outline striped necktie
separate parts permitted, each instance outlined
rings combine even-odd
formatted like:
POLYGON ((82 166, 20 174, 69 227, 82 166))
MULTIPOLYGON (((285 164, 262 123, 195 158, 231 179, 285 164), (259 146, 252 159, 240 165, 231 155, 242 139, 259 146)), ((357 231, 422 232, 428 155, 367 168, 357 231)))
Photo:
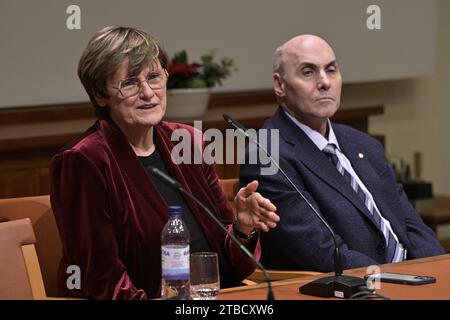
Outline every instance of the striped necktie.
POLYGON ((372 198, 360 187, 357 181, 341 164, 336 154, 336 146, 333 144, 328 144, 323 150, 323 151, 329 159, 336 167, 347 182, 358 195, 364 203, 367 208, 372 215, 376 224, 385 237, 387 257, 387 261, 394 262, 399 262, 403 260, 404 254, 404 250, 402 246, 393 235, 391 231, 387 226, 380 213, 374 205, 372 198))

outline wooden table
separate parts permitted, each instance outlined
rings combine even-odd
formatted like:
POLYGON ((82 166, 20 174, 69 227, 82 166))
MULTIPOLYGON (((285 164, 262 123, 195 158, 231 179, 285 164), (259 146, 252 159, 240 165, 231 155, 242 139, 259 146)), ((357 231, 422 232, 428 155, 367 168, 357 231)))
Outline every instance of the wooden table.
MULTIPOLYGON (((392 299, 399 300, 409 300, 413 299, 428 300, 450 300, 450 254, 439 256, 402 262, 403 263, 380 265, 381 272, 389 272, 432 276, 436 277, 436 283, 417 286, 402 285, 385 283, 381 283, 381 289, 377 292, 392 299)), ((326 274, 318 276, 311 276, 288 280, 273 282, 272 284, 276 300, 317 300, 321 298, 304 295, 299 293, 298 288, 303 285, 311 281, 331 274, 326 274)), ((223 289, 220 293, 218 298, 221 300, 265 300, 267 296, 267 288, 266 284, 258 284, 258 285, 235 288, 223 289)), ((357 268, 359 269, 346 270, 343 274, 363 277, 366 273, 366 268, 357 268)))

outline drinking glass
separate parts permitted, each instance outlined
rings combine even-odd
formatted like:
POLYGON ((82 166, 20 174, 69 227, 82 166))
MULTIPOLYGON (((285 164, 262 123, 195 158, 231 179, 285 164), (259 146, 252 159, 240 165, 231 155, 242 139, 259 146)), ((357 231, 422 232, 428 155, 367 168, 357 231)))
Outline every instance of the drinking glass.
POLYGON ((220 287, 220 280, 218 264, 218 257, 216 252, 197 252, 195 253, 191 253, 190 260, 190 291, 192 300, 214 300, 219 293, 220 287))

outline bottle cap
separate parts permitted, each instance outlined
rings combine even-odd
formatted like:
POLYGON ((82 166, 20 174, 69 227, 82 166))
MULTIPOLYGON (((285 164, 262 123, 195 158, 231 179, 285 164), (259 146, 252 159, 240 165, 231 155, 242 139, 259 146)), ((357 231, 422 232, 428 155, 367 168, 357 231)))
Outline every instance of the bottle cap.
POLYGON ((180 215, 182 214, 182 210, 181 206, 169 206, 169 215, 171 216, 176 215, 180 215))

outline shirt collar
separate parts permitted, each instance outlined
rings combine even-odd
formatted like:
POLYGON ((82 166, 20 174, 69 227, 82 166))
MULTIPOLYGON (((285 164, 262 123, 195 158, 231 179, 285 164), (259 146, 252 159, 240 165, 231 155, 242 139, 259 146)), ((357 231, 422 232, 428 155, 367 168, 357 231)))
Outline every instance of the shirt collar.
POLYGON ((334 144, 339 151, 340 148, 336 137, 333 128, 329 119, 328 118, 327 123, 329 130, 328 139, 321 135, 319 132, 300 122, 295 118, 283 109, 284 112, 310 139, 318 148, 321 152, 329 144, 334 144))

